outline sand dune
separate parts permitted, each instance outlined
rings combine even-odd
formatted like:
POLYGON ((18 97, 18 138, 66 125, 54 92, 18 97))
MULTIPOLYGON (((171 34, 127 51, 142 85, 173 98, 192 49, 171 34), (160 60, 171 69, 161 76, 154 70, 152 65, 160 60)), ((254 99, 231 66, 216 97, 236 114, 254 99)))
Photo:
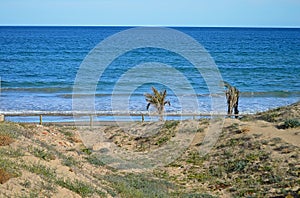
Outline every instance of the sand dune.
POLYGON ((144 123, 139 122, 125 123, 121 126, 104 124, 101 126, 76 128, 72 126, 51 125, 17 124, 4 122, 0 123, 0 197, 127 197, 193 197, 200 196, 233 197, 258 196, 265 197, 284 196, 295 197, 300 196, 300 129, 298 125, 300 118, 300 102, 292 105, 262 113, 237 119, 226 118, 220 133, 217 137, 216 142, 206 155, 201 155, 202 150, 207 142, 203 142, 211 126, 210 119, 183 121, 152 122, 144 123))

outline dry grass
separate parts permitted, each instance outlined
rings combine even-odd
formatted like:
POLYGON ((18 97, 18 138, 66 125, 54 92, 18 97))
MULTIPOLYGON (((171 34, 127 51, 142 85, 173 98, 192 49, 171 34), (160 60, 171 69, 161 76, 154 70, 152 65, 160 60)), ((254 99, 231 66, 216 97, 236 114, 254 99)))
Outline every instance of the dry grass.
POLYGON ((3 184, 8 181, 11 177, 11 175, 3 169, 0 168, 0 184, 3 184))
POLYGON ((13 142, 14 142, 13 138, 9 137, 11 136, 5 135, 0 135, 0 146, 5 146, 9 145, 13 142))
POLYGON ((241 130, 242 133, 248 133, 250 130, 250 128, 246 126, 247 127, 242 127, 241 130))

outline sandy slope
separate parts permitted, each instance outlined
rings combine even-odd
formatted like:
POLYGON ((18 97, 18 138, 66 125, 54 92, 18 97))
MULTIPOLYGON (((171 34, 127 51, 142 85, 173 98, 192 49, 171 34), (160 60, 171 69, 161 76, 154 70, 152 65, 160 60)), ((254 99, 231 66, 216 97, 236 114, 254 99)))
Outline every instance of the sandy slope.
POLYGON ((0 168, 6 171, 10 175, 10 179, 0 184, 0 197, 92 197, 113 197, 118 195, 122 197, 141 197, 158 195, 163 197, 174 196, 182 197, 190 195, 207 196, 211 195, 224 197, 239 196, 243 197, 247 195, 269 197, 283 195, 299 196, 300 187, 300 152, 300 128, 280 129, 285 119, 299 119, 299 103, 289 106, 241 119, 226 119, 221 133, 216 144, 206 156, 201 156, 197 154, 203 143, 203 139, 207 133, 209 124, 207 120, 178 122, 156 123, 127 123, 126 127, 106 126, 96 127, 92 130, 88 128, 77 129, 71 126, 60 126, 19 125, 7 123, 0 123, 0 134, 15 133, 14 142, 5 146, 0 146, 0 168), (124 171, 116 169, 106 165, 94 155, 93 151, 104 152, 112 145, 132 153, 150 153, 154 150, 158 150, 172 142, 176 144, 186 137, 188 140, 189 134, 192 138, 177 160, 173 159, 172 163, 144 172, 130 174, 128 170, 124 171))

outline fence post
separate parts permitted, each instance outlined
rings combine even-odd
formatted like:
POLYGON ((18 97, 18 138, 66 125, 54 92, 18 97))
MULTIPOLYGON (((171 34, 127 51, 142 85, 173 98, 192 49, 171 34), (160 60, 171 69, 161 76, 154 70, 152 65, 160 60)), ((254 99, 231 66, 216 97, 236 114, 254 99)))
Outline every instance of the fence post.
POLYGON ((90 115, 90 128, 92 128, 93 124, 93 117, 94 116, 90 115))
POLYGON ((142 114, 142 122, 144 122, 144 114, 142 114))
POLYGON ((5 120, 5 116, 1 114, 0 115, 0 122, 4 122, 5 120))
POLYGON ((39 115, 39 120, 40 120, 39 124, 42 125, 42 115, 39 115))

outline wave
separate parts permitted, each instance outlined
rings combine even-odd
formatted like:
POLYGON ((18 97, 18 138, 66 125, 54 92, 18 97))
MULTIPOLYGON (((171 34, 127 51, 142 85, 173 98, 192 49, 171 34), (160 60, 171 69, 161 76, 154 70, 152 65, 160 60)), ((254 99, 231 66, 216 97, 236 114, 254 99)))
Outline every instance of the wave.
MULTIPOLYGON (((59 97, 68 98, 76 98, 93 97, 112 97, 110 96, 119 97, 124 97, 128 96, 128 94, 126 93, 104 93, 92 94, 84 93, 82 94, 60 94, 59 97)), ((168 94, 168 96, 173 97, 195 97, 193 96, 202 97, 208 97, 212 95, 208 94, 188 94, 180 93, 178 94, 168 94)), ((129 95, 132 96, 130 97, 144 97, 144 94, 146 93, 134 93, 129 95)))
POLYGON ((300 97, 300 91, 270 91, 266 92, 242 92, 239 94, 243 97, 300 97))
MULTIPOLYGON (((240 92, 240 96, 243 97, 300 97, 300 91, 271 91, 267 92, 240 92)), ((176 94, 176 95, 172 93, 173 94, 168 94, 168 96, 177 96, 179 97, 184 96, 186 97, 191 96, 203 97, 220 96, 224 96, 224 94, 211 94, 207 93, 195 94, 186 94, 182 93, 176 94)), ((95 97, 108 97, 113 95, 110 93, 103 93, 101 94, 95 94, 95 97)), ((74 94, 75 97, 88 97, 92 95, 93 94, 74 94)), ((72 98, 73 96, 73 94, 62 94, 64 95, 60 95, 60 96, 68 98, 72 98)), ((131 94, 131 96, 142 96, 145 94, 143 93, 133 93, 135 94, 131 94)), ((112 94, 115 96, 126 96, 129 94, 123 93, 125 94, 119 93, 117 94, 112 94)))
MULTIPOLYGON (((145 111, 45 111, 24 110, 20 111, 0 111, 0 114, 8 116, 36 116, 40 115, 51 116, 88 116, 92 115, 99 116, 127 116, 154 115, 159 115, 155 112, 145 111)), ((164 114, 165 115, 175 116, 186 115, 194 115, 200 114, 198 115, 205 114, 220 114, 220 112, 212 112, 204 111, 206 112, 190 111, 183 111, 185 112, 179 111, 169 111, 164 114)))
MULTIPOLYGON (((18 92, 41 93, 47 93, 56 94, 57 97, 64 98, 68 98, 79 97, 81 98, 94 96, 97 97, 109 97, 113 95, 123 97, 121 96, 126 96, 129 94, 125 92, 123 93, 113 93, 109 92, 99 93, 99 91, 96 91, 96 93, 73 93, 73 87, 71 86, 67 86, 65 87, 2 87, 0 88, 0 92, 4 93, 7 92, 18 92)), ((300 97, 300 91, 269 91, 255 92, 249 91, 245 92, 241 91, 240 94, 241 97, 300 97)), ((193 94, 188 94, 184 93, 185 91, 186 90, 181 90, 183 91, 175 94, 171 92, 168 93, 168 96, 175 97, 186 97, 190 96, 205 97, 218 96, 222 96, 222 94, 199 93, 193 94)), ((132 93, 131 96, 144 96, 145 92, 142 93, 140 92, 136 93, 132 93)))
POLYGON ((46 93, 52 93, 67 92, 71 92, 73 91, 73 87, 2 87, 0 90, 3 92, 30 92, 35 93, 39 92, 46 93))

